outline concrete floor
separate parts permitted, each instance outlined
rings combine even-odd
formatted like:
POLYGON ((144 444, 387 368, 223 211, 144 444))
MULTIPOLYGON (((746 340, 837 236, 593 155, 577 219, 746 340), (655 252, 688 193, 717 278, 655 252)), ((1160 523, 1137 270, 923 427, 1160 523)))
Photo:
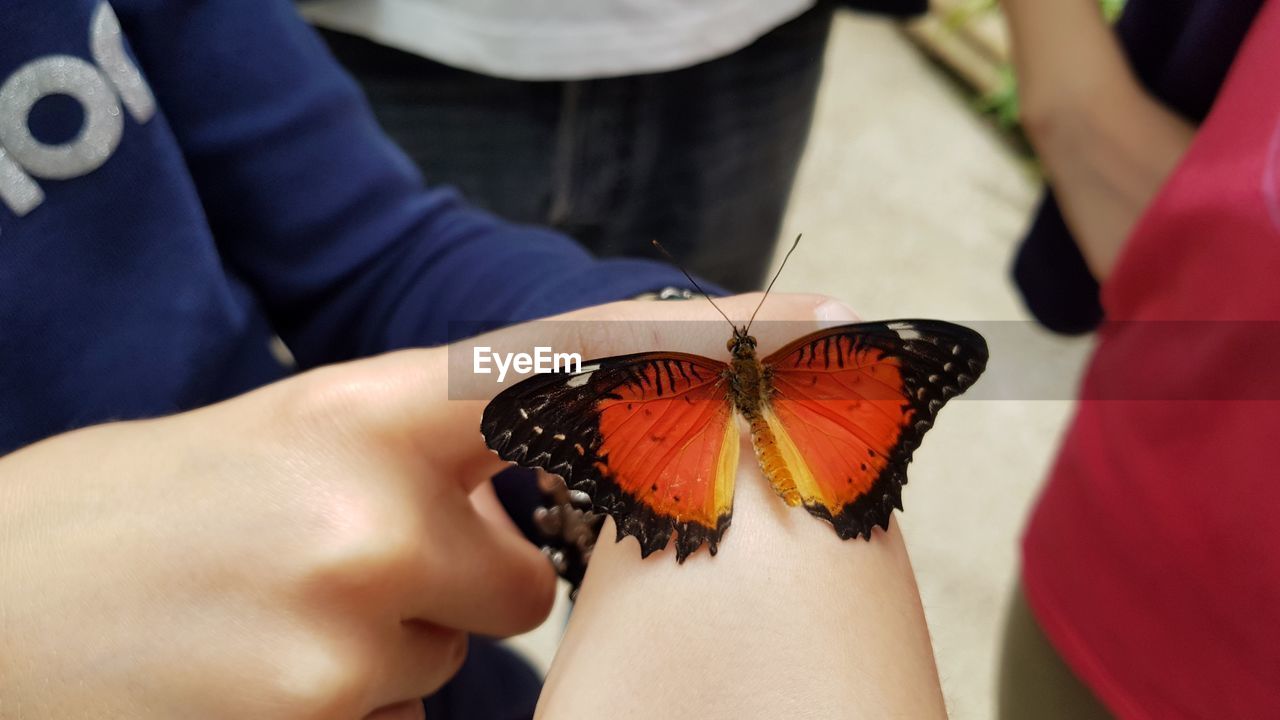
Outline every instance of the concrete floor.
MULTIPOLYGON (((844 13, 837 17, 812 137, 795 188, 783 238, 803 232, 806 239, 776 286, 782 290, 826 293, 846 301, 866 318, 928 317, 967 322, 1027 320, 1007 274, 1010 256, 1038 195, 1038 181, 1020 158, 971 109, 969 100, 889 23, 844 13)), ((1030 393, 1016 387, 1000 393, 1002 347, 993 341, 991 370, 974 394, 1004 399, 957 400, 951 403, 915 458, 901 521, 917 574, 952 718, 992 718, 996 663, 1005 602, 1016 575, 1018 534, 1071 410, 1070 389, 1088 348, 1088 341, 1051 339, 1021 322, 999 324, 1029 336, 1046 360, 1044 372, 1060 378, 1058 393, 1030 393)), ((545 668, 553 654, 566 609, 561 605, 544 627, 513 642, 545 668)), ((1016 342, 1005 356, 1031 351, 1016 342)))

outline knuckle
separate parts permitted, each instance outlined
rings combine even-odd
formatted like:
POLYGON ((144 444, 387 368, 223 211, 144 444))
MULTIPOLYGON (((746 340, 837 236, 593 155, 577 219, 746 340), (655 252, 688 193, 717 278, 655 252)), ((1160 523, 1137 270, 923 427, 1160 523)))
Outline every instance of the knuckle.
POLYGON ((445 640, 443 651, 443 657, 440 664, 445 680, 454 676, 460 671, 468 655, 469 647, 469 636, 463 631, 451 630, 445 640))
POLYGON ((548 617, 554 604, 557 583, 555 573, 540 555, 516 566, 507 576, 508 591, 502 594, 505 599, 504 615, 508 632, 513 634, 525 632, 537 627, 548 617))
POLYGON ((406 421, 416 420, 413 410, 422 404, 446 399, 447 357, 441 350, 405 350, 370 358, 313 369, 288 381, 280 413, 290 426, 314 433, 318 428, 367 441, 371 439, 392 442, 405 440, 406 421), (406 403, 406 397, 420 398, 420 402, 406 403))
POLYGON ((307 586, 327 594, 366 603, 375 596, 392 592, 398 579, 407 576, 407 570, 418 552, 421 538, 408 510, 389 507, 390 503, 367 497, 347 497, 333 503, 326 511, 329 526, 320 538, 311 545, 307 586))
POLYGON ((412 664, 420 683, 416 689, 424 696, 437 690, 460 671, 468 655, 469 635, 461 630, 425 621, 412 621, 408 628, 413 632, 414 651, 412 657, 406 657, 405 661, 412 664))
POLYGON ((287 710, 290 716, 299 720, 358 716, 372 683, 372 665, 341 644, 312 639, 281 653, 279 665, 275 674, 273 703, 287 710))
POLYGON ((348 417, 360 411, 377 385, 367 374, 350 365, 337 365, 318 368, 302 374, 289 383, 289 390, 283 402, 284 414, 298 421, 328 421, 348 417))

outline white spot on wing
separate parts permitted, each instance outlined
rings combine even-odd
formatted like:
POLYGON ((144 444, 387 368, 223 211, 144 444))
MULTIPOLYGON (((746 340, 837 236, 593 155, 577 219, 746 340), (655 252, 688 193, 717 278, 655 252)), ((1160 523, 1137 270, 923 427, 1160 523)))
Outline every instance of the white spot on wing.
POLYGON ((902 340, 910 340, 919 339, 921 336, 911 323, 903 322, 889 323, 888 328, 895 331, 902 340))
POLYGON ((586 371, 576 375, 571 378, 566 382, 566 386, 574 388, 580 387, 584 385, 588 382, 595 369, 599 367, 598 365, 592 367, 590 371, 586 371))

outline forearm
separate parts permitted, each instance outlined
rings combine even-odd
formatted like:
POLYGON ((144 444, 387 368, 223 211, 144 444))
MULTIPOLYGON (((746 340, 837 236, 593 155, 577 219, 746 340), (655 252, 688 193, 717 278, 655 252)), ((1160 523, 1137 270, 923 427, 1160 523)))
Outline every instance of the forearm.
MULTIPOLYGON (((869 541, 840 541, 830 527, 798 509, 787 508, 771 491, 749 459, 740 468, 732 524, 716 557, 701 551, 677 566, 670 550, 642 561, 634 540, 613 544, 613 526, 606 526, 539 706, 539 717, 562 719, 678 717, 721 718, 944 717, 945 711, 921 605, 906 550, 896 526, 869 541)), ((754 457, 746 446, 741 456, 754 457)))
POLYGON ((1003 0, 1012 36, 1023 124, 1044 165, 1068 223, 1093 274, 1101 281, 1108 275, 1126 237, 1190 143, 1195 127, 1151 97, 1133 74, 1113 33, 1102 17, 1096 0, 1003 0))

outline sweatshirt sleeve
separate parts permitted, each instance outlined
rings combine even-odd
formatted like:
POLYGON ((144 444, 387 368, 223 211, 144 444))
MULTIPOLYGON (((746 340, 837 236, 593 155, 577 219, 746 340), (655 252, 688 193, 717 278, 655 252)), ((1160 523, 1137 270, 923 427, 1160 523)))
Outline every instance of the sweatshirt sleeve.
POLYGON ((382 134, 358 89, 287 0, 115 0, 114 5, 165 117, 181 146, 228 271, 250 286, 303 367, 404 347, 445 342, 453 321, 491 327, 627 297, 688 281, 673 267, 642 260, 597 260, 567 237, 547 230, 509 224, 465 204, 451 188, 426 188, 408 159, 382 134))

